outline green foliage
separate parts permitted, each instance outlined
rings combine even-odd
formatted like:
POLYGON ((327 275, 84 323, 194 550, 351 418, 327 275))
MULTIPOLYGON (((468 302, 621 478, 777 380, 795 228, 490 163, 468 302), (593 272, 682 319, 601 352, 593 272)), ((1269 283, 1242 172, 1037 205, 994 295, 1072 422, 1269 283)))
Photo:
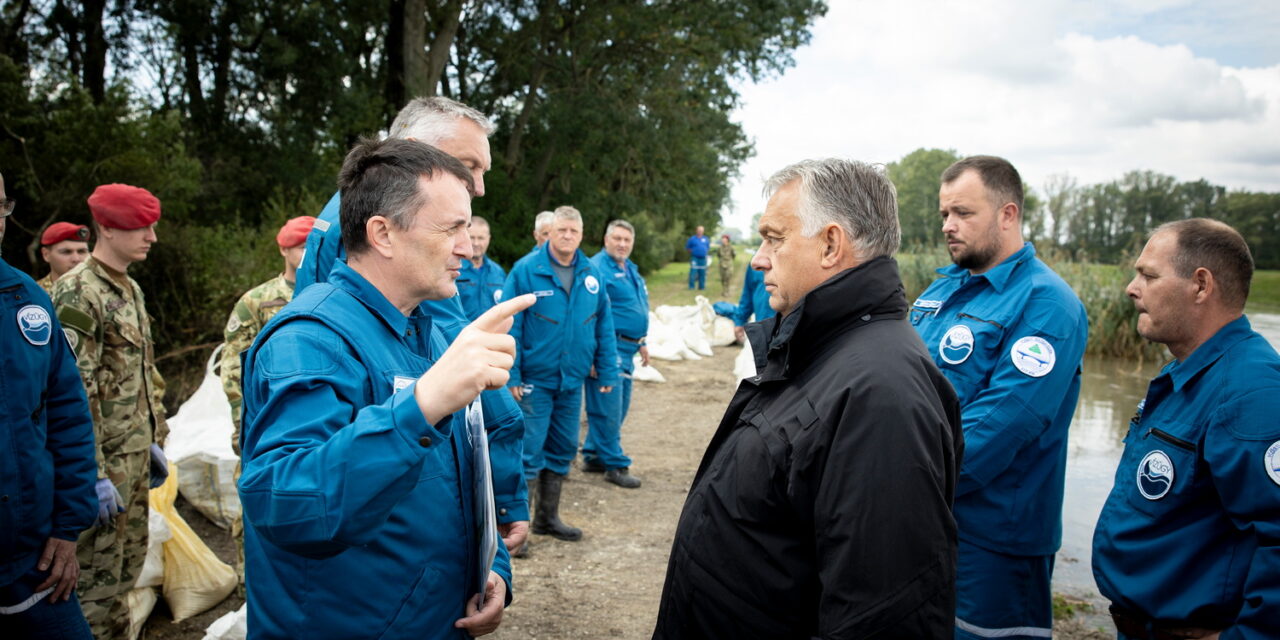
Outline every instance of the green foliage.
POLYGON ((945 169, 962 157, 953 150, 929 149, 922 148, 909 153, 900 160, 887 165, 888 176, 895 186, 898 196, 899 215, 902 227, 902 247, 908 250, 936 246, 940 237, 939 198, 940 176, 945 169))
POLYGON ((1270 270, 1255 271, 1251 284, 1247 305, 1247 311, 1253 313, 1261 312, 1272 313, 1280 313, 1280 271, 1270 270))

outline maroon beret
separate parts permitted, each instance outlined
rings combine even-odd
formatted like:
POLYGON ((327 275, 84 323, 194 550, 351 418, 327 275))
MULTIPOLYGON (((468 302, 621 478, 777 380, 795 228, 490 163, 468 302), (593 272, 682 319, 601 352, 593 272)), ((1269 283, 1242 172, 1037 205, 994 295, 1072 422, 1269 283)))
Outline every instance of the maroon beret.
POLYGON ((88 204, 94 220, 105 227, 127 230, 142 228, 155 223, 161 216, 161 208, 159 200, 145 189, 123 184, 100 185, 88 199, 88 204))
POLYGON ((66 222, 58 222, 47 227, 41 237, 40 242, 41 246, 50 246, 68 240, 86 242, 89 237, 89 231, 87 227, 83 225, 78 225, 66 222))
POLYGON ((317 219, 312 216, 300 216, 288 220, 278 232, 276 238, 277 244, 282 248, 289 248, 304 244, 317 219))

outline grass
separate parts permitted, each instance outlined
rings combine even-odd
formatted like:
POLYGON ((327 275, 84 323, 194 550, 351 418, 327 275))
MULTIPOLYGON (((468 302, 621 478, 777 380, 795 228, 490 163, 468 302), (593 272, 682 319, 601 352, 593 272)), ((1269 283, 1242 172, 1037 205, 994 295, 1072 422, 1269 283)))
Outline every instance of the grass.
POLYGON ((1280 271, 1274 270, 1260 270, 1255 272, 1251 284, 1250 293, 1247 305, 1247 311, 1254 312, 1280 313, 1280 271))
POLYGON ((1093 605, 1086 601, 1076 598, 1059 594, 1054 594, 1052 603, 1053 619, 1058 620, 1070 619, 1078 613, 1090 613, 1094 609, 1093 605))
POLYGON ((745 272, 750 259, 745 247, 735 246, 736 257, 734 275, 730 283, 729 295, 725 297, 720 296, 721 286, 718 263, 714 262, 708 269, 705 291, 688 290, 688 274, 689 266, 687 261, 677 261, 669 263, 657 271, 644 275, 648 287, 651 307, 655 308, 662 305, 682 306, 695 304, 696 295, 703 295, 713 303, 721 300, 736 304, 739 298, 745 272))

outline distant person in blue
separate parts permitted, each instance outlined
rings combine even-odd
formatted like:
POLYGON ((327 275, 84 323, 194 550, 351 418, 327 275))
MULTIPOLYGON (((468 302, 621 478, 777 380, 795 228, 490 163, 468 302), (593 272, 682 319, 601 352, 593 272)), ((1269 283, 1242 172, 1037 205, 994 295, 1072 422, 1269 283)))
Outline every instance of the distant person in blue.
POLYGON ((749 322, 762 322, 774 316, 776 313, 769 304, 769 293, 765 288, 762 273, 748 265, 744 278, 743 286, 735 313, 731 316, 734 326, 734 335, 737 342, 742 343, 746 341, 745 325, 749 322))
POLYGON ((483 390, 505 387, 515 344, 505 333, 511 315, 533 303, 531 298, 512 299, 463 329, 450 346, 421 307, 423 300, 452 298, 461 263, 472 254, 467 230, 473 181, 465 166, 440 150, 411 140, 361 141, 348 155, 339 178, 347 262, 335 264, 328 281, 305 289, 266 325, 244 358, 243 474, 239 486, 244 509, 249 638, 459 638, 493 632, 511 595, 508 551, 500 545, 484 594, 474 593, 478 546, 474 498, 475 469, 463 411, 483 390))
POLYGON ((461 273, 457 281, 459 296, 463 309, 468 319, 474 320, 494 305, 500 297, 506 274, 500 265, 486 255, 491 239, 490 224, 481 216, 473 216, 469 232, 473 253, 469 260, 463 260, 461 273))
MULTIPOLYGON (((100 507, 94 490, 97 479, 93 423, 74 354, 67 341, 47 293, 33 279, 0 260, 0 319, 6 327, 0 334, 0 373, 5 381, 0 398, 0 427, 5 439, 0 452, 0 592, 0 635, 17 640, 92 640, 92 635, 75 590, 80 571, 76 556, 78 536, 97 521, 103 526, 117 514, 100 507)), ((8 198, 0 175, 0 241, 16 201, 8 198)))
POLYGON ((1137 332, 1144 338, 1165 345, 1174 358, 1153 381, 1131 420, 1114 483, 1094 533, 1093 570, 1100 592, 1112 601, 1111 612, 1121 639, 1177 638, 1266 639, 1280 638, 1280 419, 1280 357, 1266 339, 1252 329, 1244 311, 1254 267, 1248 246, 1239 233, 1221 222, 1200 218, 1166 223, 1155 230, 1135 264, 1136 274, 1126 290, 1138 310, 1137 332))
POLYGON ((690 253, 691 257, 688 284, 688 289, 693 290, 696 282, 697 290, 704 290, 708 265, 708 256, 710 245, 710 238, 705 235, 703 225, 696 226, 695 234, 688 239, 685 247, 690 253))
POLYGON ((521 259, 512 269, 503 288, 503 299, 534 293, 538 302, 516 316, 511 332, 517 343, 517 355, 508 388, 521 407, 525 417, 524 468, 535 506, 532 532, 568 541, 581 540, 582 531, 563 522, 559 514, 562 485, 577 451, 583 386, 594 366, 598 391, 611 394, 618 383, 617 342, 611 310, 600 272, 580 249, 583 225, 580 212, 569 205, 555 208, 550 237, 544 247, 521 259))
POLYGON ((1068 429, 1079 395, 1082 359, 1088 337, 1085 308, 1068 285, 1037 257, 1033 245, 1022 238, 1023 186, 1017 170, 1003 158, 976 155, 953 164, 942 175, 939 199, 942 229, 954 265, 937 270, 942 275, 914 303, 909 316, 936 362, 955 388, 960 400, 965 446, 954 509, 960 537, 955 638, 1048 638, 1053 627, 1050 584, 1056 552, 1060 545, 1068 429))
MULTIPOLYGON (((389 138, 416 140, 433 146, 461 161, 474 179, 476 198, 484 194, 483 176, 492 165, 488 137, 495 130, 492 122, 483 113, 443 96, 413 99, 398 114, 390 129, 389 138)), ((523 437, 523 419, 519 408, 503 390, 483 392, 484 419, 491 436, 491 454, 500 533, 507 548, 513 551, 520 548, 528 535, 529 523, 527 492, 521 468, 521 444, 523 437)), ((324 208, 307 239, 307 248, 296 275, 295 295, 314 283, 327 281, 335 262, 345 262, 346 256, 339 219, 340 193, 336 193, 324 208)), ((423 312, 431 317, 447 341, 452 341, 470 320, 462 306, 461 297, 423 301, 423 312)))
POLYGON ((610 393, 601 393, 595 377, 588 378, 585 387, 588 434, 582 449, 584 471, 603 472, 606 481, 624 488, 639 488, 642 480, 630 473, 631 459, 625 455, 621 444, 620 431, 630 407, 635 356, 638 352, 645 366, 649 363, 648 349, 645 344, 649 321, 649 304, 646 284, 637 267, 629 258, 635 243, 635 226, 624 220, 614 220, 608 224, 604 240, 604 249, 591 259, 603 279, 611 308, 617 340, 617 355, 621 376, 618 386, 610 393))

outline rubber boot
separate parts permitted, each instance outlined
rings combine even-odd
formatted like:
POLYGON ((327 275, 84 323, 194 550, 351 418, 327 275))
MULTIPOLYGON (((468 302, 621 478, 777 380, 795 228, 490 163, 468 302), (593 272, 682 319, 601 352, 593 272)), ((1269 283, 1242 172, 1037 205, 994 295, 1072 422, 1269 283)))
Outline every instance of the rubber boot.
POLYGON ((532 529, 533 533, 548 535, 564 541, 579 541, 582 537, 582 531, 561 521, 559 515, 559 507, 564 476, 544 468, 539 474, 537 501, 532 529))
MULTIPOLYGON (((534 513, 536 502, 535 497, 537 493, 538 482, 536 478, 527 481, 527 497, 530 515, 534 513)), ((525 541, 511 556, 518 558, 527 558, 530 556, 531 542, 528 536, 525 541)))

